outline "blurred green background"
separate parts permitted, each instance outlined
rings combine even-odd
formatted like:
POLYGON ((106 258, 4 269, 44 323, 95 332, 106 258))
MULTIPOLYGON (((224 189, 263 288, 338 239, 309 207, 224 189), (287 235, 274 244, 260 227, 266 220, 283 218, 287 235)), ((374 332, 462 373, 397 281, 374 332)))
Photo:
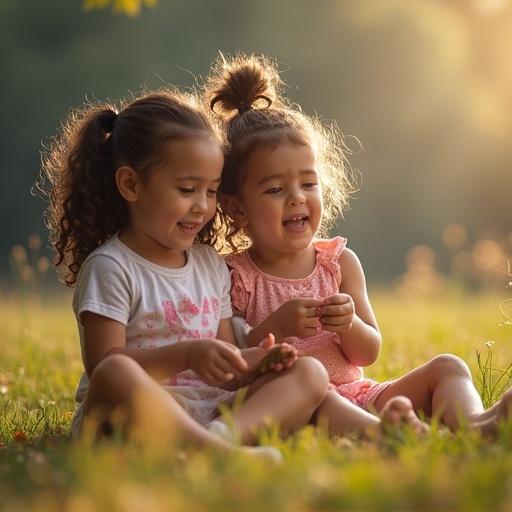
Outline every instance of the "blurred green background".
POLYGON ((410 290, 441 291, 448 275, 464 283, 503 286, 512 245, 512 153, 510 145, 512 130, 512 6, 509 0, 265 0, 256 1, 224 0, 162 0, 152 8, 144 7, 136 18, 107 8, 85 11, 82 0, 4 0, 0 1, 1 110, 1 160, 0 215, 3 220, 0 242, 0 272, 6 289, 10 258, 23 278, 24 257, 20 246, 26 246, 29 235, 39 235, 43 241, 42 249, 34 236, 29 244, 38 255, 33 267, 45 272, 43 203, 29 192, 38 174, 41 148, 55 132, 66 111, 87 99, 119 99, 142 86, 157 87, 168 83, 191 86, 205 74, 219 50, 230 55, 238 51, 262 53, 277 59, 289 88, 287 94, 307 111, 338 123, 354 153, 350 158, 353 167, 361 172, 360 189, 335 232, 348 236, 350 246, 359 254, 371 283, 392 283, 410 290))

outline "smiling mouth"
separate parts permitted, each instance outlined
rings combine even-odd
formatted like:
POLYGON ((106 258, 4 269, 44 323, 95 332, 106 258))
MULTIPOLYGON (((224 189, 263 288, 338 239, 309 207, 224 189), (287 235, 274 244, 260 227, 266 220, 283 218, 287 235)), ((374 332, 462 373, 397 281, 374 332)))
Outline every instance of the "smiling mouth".
POLYGON ((195 235, 200 229, 202 225, 202 224, 198 223, 186 222, 178 222, 178 227, 186 234, 191 235, 195 235))
POLYGON ((283 221, 283 225, 286 230, 293 232, 302 232, 306 230, 309 225, 309 217, 306 215, 299 215, 287 219, 287 220, 283 221))

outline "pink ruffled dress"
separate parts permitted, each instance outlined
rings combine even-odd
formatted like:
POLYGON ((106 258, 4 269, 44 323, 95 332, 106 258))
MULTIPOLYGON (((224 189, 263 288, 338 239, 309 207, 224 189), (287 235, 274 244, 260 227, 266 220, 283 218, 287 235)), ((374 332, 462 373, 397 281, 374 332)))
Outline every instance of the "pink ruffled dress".
MULTIPOLYGON (((339 293, 341 273, 339 258, 346 245, 346 238, 336 237, 329 240, 319 240, 314 242, 316 253, 316 266, 309 276, 299 279, 291 279, 276 277, 265 273, 257 267, 247 251, 227 256, 226 261, 231 270, 232 287, 231 292, 232 305, 235 314, 243 316, 250 326, 258 325, 288 300, 299 298, 323 298, 339 293)), ((391 382, 380 383, 365 377, 362 368, 354 365, 347 360, 342 350, 339 335, 320 329, 318 334, 307 338, 287 338, 286 341, 293 344, 298 350, 300 356, 312 356, 322 362, 329 374, 330 388, 357 405, 367 410, 371 407, 375 399, 391 382)))

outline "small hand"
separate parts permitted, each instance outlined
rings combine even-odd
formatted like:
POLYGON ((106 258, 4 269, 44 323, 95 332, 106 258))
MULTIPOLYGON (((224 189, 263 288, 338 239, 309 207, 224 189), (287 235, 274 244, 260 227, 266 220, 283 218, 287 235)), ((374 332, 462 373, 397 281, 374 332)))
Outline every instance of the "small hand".
POLYGON ((247 364, 243 358, 239 349, 231 344, 220 340, 212 339, 205 339, 203 340, 197 340, 187 341, 187 350, 186 354, 187 366, 197 374, 199 378, 208 384, 214 386, 218 386, 237 377, 241 374, 247 372, 248 368, 247 364))
POLYGON ((297 349, 286 343, 275 345, 275 339, 273 335, 269 333, 265 339, 258 346, 241 350, 241 354, 248 366, 248 371, 241 375, 221 385, 222 389, 235 390, 250 384, 260 376, 271 371, 276 371, 278 372, 291 367, 297 359, 297 349))
MULTIPOLYGON (((266 373, 269 371, 277 371, 277 372, 290 368, 294 364, 298 357, 297 349, 288 343, 281 343, 275 346, 275 336, 270 332, 265 339, 260 342, 258 348, 263 348, 266 352, 263 358, 258 362, 257 367, 260 373, 266 373)), ((249 364, 244 351, 242 351, 242 355, 249 364)))
POLYGON ((318 328, 318 308, 324 304, 324 301, 312 298, 300 298, 288 301, 280 306, 277 311, 273 314, 273 323, 276 327, 276 331, 280 340, 287 337, 295 337, 306 338, 317 334, 318 328))
POLYGON ((322 329, 331 332, 340 334, 348 332, 351 329, 355 314, 355 307, 354 302, 351 296, 343 293, 338 293, 324 299, 322 306, 317 309, 320 316, 320 321, 322 329))

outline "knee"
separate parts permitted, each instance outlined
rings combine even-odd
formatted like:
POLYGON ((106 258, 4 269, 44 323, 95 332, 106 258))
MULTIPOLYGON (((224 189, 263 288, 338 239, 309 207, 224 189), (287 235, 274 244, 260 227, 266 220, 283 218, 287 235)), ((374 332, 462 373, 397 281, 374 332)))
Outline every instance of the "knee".
POLYGON ((97 386, 101 388, 121 386, 130 380, 129 377, 141 370, 140 366, 131 358, 123 354, 111 354, 100 361, 93 371, 90 377, 90 386, 97 386))
POLYGON ((430 360, 428 365, 433 373, 436 377, 453 377, 455 376, 467 378, 472 380, 471 374, 468 366, 460 357, 450 354, 441 354, 430 360))
POLYGON ((311 399, 316 403, 320 403, 324 398, 327 391, 329 382, 327 370, 325 368, 318 360, 312 357, 304 356, 298 359, 293 367, 293 373, 302 389, 311 394, 311 399))

